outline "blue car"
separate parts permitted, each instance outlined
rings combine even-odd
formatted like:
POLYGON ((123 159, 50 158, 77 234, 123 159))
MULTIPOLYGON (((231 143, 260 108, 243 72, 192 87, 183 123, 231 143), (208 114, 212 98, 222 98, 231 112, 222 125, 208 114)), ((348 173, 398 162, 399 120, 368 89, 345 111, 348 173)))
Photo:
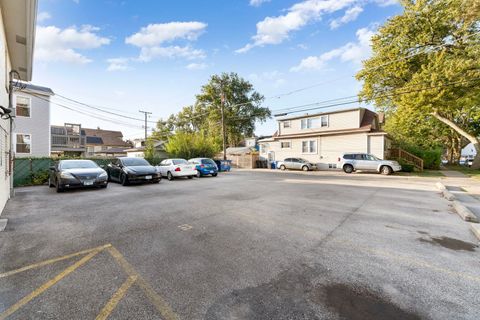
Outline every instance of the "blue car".
POLYGON ((191 163, 195 165, 195 170, 196 168, 197 172, 196 176, 199 178, 203 176, 210 175, 214 177, 216 177, 218 173, 218 168, 214 161, 212 159, 206 158, 194 158, 189 160, 189 163, 191 163))

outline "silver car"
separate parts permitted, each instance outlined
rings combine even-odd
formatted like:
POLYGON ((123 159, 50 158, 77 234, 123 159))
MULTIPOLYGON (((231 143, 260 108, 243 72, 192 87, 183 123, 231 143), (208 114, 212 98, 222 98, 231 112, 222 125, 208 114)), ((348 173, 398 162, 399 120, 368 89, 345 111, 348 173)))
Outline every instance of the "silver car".
POLYGON ((284 161, 279 163, 278 167, 282 170, 289 169, 307 171, 315 170, 316 166, 307 160, 300 158, 286 158, 284 161))
POLYGON ((345 173, 351 173, 358 170, 365 171, 373 171, 387 175, 388 175, 394 172, 401 171, 402 169, 401 165, 396 161, 386 160, 382 160, 378 158, 373 155, 365 153, 344 153, 340 159, 339 157, 340 164, 340 168, 342 168, 345 173))

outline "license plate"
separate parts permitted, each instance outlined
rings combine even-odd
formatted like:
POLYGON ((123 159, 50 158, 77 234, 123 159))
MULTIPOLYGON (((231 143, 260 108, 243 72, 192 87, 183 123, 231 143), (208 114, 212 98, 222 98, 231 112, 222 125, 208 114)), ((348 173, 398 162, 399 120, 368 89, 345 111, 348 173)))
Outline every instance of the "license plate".
POLYGON ((210 173, 214 173, 213 169, 212 171, 211 169, 210 173))
POLYGON ((86 186, 90 186, 94 184, 94 181, 85 181, 82 183, 86 186))
POLYGON ((146 176, 144 177, 147 181, 148 180, 152 179, 152 176, 146 176))

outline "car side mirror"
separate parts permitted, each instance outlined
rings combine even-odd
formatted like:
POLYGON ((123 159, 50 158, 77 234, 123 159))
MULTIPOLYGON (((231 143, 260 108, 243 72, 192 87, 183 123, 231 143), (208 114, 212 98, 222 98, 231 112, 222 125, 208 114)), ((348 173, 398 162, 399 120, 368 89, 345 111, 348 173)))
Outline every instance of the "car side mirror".
POLYGON ((100 165, 101 168, 105 168, 105 165, 101 164, 103 165, 100 165))

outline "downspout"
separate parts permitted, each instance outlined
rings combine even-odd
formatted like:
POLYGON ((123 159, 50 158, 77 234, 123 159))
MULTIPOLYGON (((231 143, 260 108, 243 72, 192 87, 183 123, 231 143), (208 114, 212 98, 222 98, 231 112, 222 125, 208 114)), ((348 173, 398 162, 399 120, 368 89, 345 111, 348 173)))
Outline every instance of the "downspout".
MULTIPOLYGON (((10 183, 10 198, 13 198, 15 195, 13 184, 13 167, 14 163, 13 152, 13 115, 9 117, 10 123, 9 133, 10 139, 9 166, 8 171, 9 169, 10 183)), ((14 80, 13 76, 16 75, 18 79, 20 77, 19 73, 15 70, 11 70, 9 73, 9 79, 8 102, 8 109, 13 110, 13 97, 14 85, 13 87, 14 80)))

